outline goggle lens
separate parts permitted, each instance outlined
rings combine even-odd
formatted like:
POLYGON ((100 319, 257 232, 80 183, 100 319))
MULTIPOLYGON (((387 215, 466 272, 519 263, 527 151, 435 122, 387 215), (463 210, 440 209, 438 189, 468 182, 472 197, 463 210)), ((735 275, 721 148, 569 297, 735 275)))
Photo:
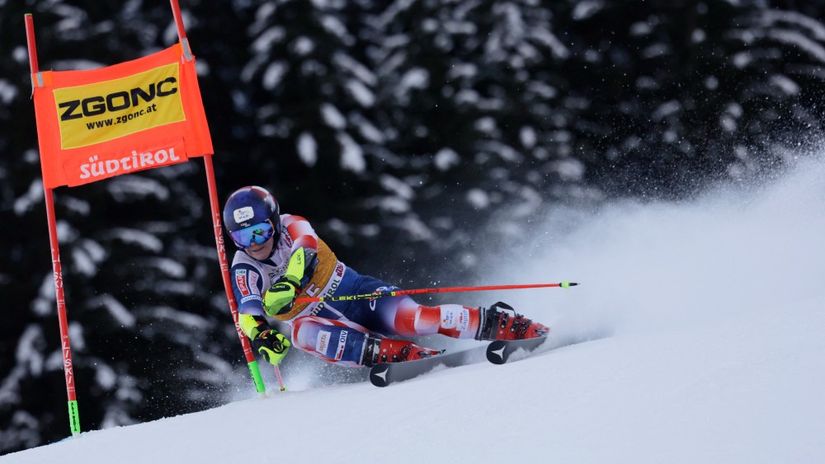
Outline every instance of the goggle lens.
POLYGON ((264 243, 274 235, 274 229, 272 225, 269 221, 257 224, 235 231, 231 232, 232 239, 239 248, 244 249, 255 244, 259 245, 264 243))

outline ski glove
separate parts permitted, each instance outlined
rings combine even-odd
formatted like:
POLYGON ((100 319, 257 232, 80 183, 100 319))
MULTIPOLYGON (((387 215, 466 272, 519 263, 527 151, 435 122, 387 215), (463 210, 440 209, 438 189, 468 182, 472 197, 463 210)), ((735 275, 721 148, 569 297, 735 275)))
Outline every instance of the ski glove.
POLYGON ((256 338, 252 340, 252 347, 259 353, 270 363, 277 367, 286 355, 291 345, 290 341, 283 335, 275 330, 271 329, 267 329, 258 334, 256 338))
POLYGON ((293 301, 298 293, 302 278, 304 277, 305 265, 305 252, 303 247, 299 248, 291 255, 286 271, 283 276, 276 281, 265 293, 263 302, 265 310, 268 315, 273 316, 291 309, 293 301))

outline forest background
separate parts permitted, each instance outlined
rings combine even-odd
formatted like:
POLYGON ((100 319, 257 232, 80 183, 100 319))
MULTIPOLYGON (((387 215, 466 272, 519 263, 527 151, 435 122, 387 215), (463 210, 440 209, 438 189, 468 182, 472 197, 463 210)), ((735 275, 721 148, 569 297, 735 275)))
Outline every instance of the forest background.
MULTIPOLYGON (((612 199, 684 201, 718 181, 742 184, 777 173, 793 159, 815 150, 821 135, 825 65, 825 1, 718 0, 579 1, 405 0, 221 1, 181 0, 187 31, 198 62, 200 83, 215 150, 215 163, 221 199, 240 185, 257 184, 272 189, 285 211, 306 216, 341 259, 357 269, 405 287, 473 283, 479 271, 496 267, 484 255, 492 247, 526 254, 537 225, 562 207, 589 211, 612 199)), ((217 406, 237 384, 244 362, 229 314, 217 264, 202 163, 196 161, 54 192, 81 416, 85 430, 139 422, 217 406)), ((23 20, 24 13, 34 14, 41 69, 86 69, 132 59, 164 48, 178 40, 167 1, 0 0, 0 240, 0 298, 3 302, 0 343, 0 454, 64 438, 68 433, 62 365, 23 20)), ((519 282, 518 275, 501 275, 502 283, 519 282)))

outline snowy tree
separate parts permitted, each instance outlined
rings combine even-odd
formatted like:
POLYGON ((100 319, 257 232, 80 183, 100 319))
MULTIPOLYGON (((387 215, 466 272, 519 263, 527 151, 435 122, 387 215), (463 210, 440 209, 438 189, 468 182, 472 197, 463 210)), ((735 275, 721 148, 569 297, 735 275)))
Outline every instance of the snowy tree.
MULTIPOLYGON (((344 261, 360 270, 406 286, 462 282, 485 264, 489 248, 522 253, 537 221, 559 204, 594 204, 611 197, 683 198, 715 179, 741 179, 779 167, 805 142, 822 131, 825 34, 823 1, 721 0, 690 1, 518 0, 271 0, 181 0, 216 153, 215 164, 221 200, 240 185, 259 184, 272 188, 285 211, 304 215, 344 261)), ((221 401, 232 368, 243 364, 236 334, 230 320, 215 255, 203 170, 198 162, 145 172, 55 192, 81 417, 85 429, 124 424, 210 407, 221 401)), ((22 14, 34 12, 42 69, 90 68, 131 59, 162 49, 178 39, 167 2, 51 0, 0 2, 0 123, 0 234, 9 252, 0 254, 0 287, 6 311, 0 330, 0 411, 0 452, 60 439, 66 435, 65 398, 52 280, 22 14)))
POLYGON ((563 72, 578 84, 572 89, 590 107, 578 124, 577 137, 594 161, 587 177, 613 195, 643 194, 654 197, 680 197, 692 192, 709 180, 750 175, 766 166, 775 166, 798 141, 787 134, 821 130, 821 124, 813 115, 818 114, 821 100, 811 92, 822 71, 821 48, 821 23, 798 12, 779 10, 765 2, 634 2, 633 6, 603 2, 574 2, 567 6, 568 23, 574 58, 563 72))
POLYGON ((254 21, 248 27, 251 58, 241 71, 240 78, 246 90, 243 110, 251 114, 258 142, 245 151, 238 178, 231 181, 235 186, 258 184, 270 187, 282 203, 282 211, 305 215, 325 239, 351 249, 341 251, 345 258, 369 250, 362 238, 374 236, 380 211, 361 200, 376 189, 374 181, 383 168, 385 135, 374 121, 377 79, 372 69, 365 63, 358 31, 361 10, 360 3, 340 1, 280 1, 265 3, 257 8, 254 21))
POLYGON ((411 268, 428 268, 434 280, 468 273, 478 267, 478 251, 488 246, 501 246, 527 232, 531 219, 545 203, 573 196, 573 188, 582 181, 584 170, 571 147, 570 126, 575 123, 578 108, 566 106, 559 69, 571 55, 559 32, 557 18, 549 8, 536 2, 452 1, 394 1, 373 16, 369 23, 376 38, 368 49, 381 83, 379 101, 387 115, 385 132, 391 136, 387 146, 400 160, 390 175, 409 186, 396 192, 397 227, 418 247, 403 247, 411 268), (479 247, 479 228, 486 230, 485 246, 479 247), (439 257, 435 266, 426 264, 430 255, 439 257))
MULTIPOLYGON (((55 193, 60 246, 82 425, 86 429, 128 424, 215 405, 221 390, 226 388, 231 359, 241 357, 236 339, 234 356, 227 349, 234 333, 225 300, 213 297, 222 294, 211 230, 202 169, 190 164, 122 177, 74 189, 59 188, 55 193)), ((3 256, 2 284, 10 309, 0 341, 11 357, 0 360, 0 417, 11 426, 0 434, 0 449, 9 450, 30 446, 66 436, 65 393, 46 226, 28 75, 22 5, 2 4, 3 42, 11 45, 13 60, 3 61, 2 93, 4 101, 0 115, 5 127, 21 127, 23 131, 5 131, 0 141, 4 220, 10 225, 3 234, 13 252, 3 256)), ((132 59, 169 45, 177 39, 167 4, 141 12, 141 1, 115 5, 93 4, 78 7, 66 2, 41 2, 28 11, 34 13, 42 69, 82 69, 132 59)))

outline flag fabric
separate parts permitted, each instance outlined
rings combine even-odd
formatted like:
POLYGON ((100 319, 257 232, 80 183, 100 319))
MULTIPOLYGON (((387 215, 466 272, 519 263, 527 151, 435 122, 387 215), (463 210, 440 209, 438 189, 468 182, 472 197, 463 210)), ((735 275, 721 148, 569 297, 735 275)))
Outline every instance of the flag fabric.
POLYGON ((185 162, 188 158, 213 154, 211 139, 201 99, 193 57, 184 55, 180 43, 165 50, 134 60, 92 70, 48 71, 33 74, 34 98, 43 179, 46 188, 81 185, 124 174, 185 162))

